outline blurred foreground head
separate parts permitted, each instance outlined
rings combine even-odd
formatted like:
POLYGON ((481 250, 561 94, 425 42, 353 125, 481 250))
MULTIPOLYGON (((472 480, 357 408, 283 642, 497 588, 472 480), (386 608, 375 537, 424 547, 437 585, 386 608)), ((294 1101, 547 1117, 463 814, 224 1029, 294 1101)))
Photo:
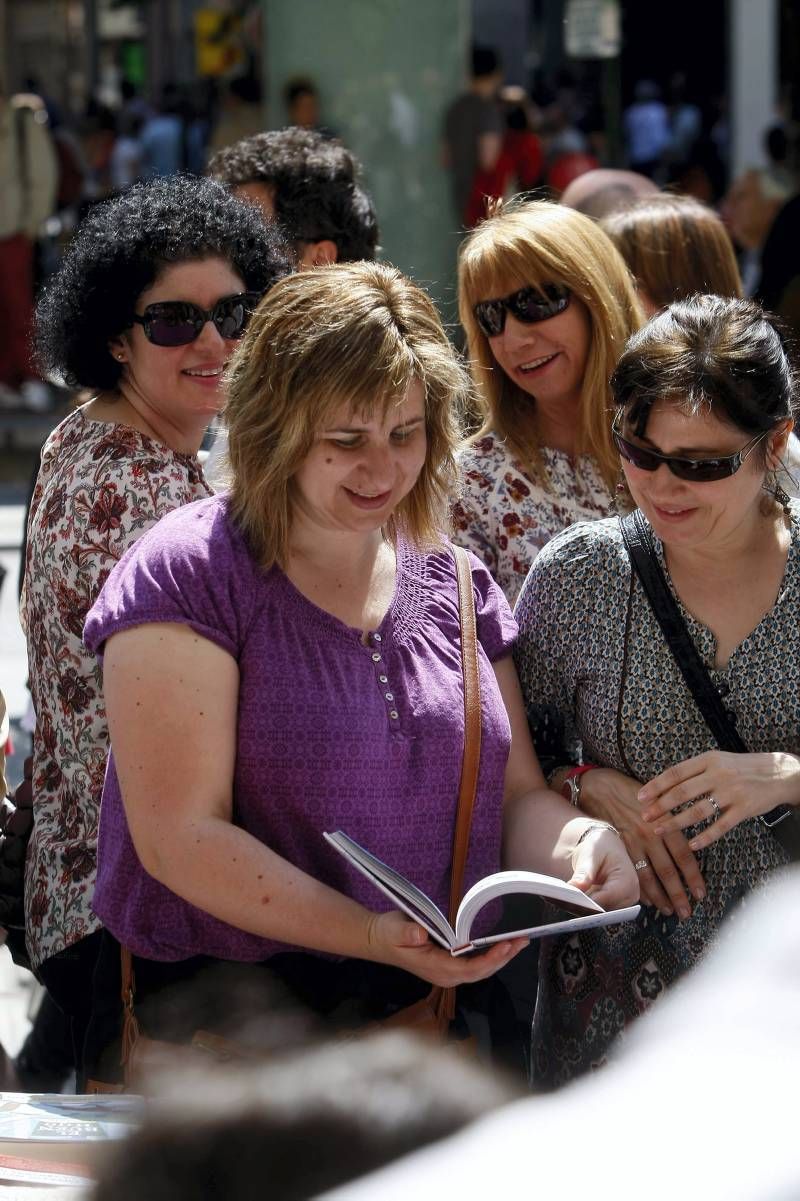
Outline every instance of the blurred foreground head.
POLYGON ((519 1095, 510 1083, 451 1051, 402 1033, 382 1033, 372 1037, 317 1046, 256 1066, 178 1078, 151 1110, 142 1129, 118 1148, 102 1173, 93 1201, 292 1201, 300 1201, 358 1177, 452 1133, 519 1095))

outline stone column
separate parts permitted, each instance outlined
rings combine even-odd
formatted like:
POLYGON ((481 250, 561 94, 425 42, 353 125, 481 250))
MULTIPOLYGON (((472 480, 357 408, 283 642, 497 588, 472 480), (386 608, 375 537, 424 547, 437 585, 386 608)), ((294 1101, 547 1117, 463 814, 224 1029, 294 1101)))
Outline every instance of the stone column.
POLYGON ((300 75, 312 78, 321 96, 322 121, 343 139, 364 164, 364 181, 375 202, 381 230, 382 256, 422 283, 447 310, 452 304, 458 234, 451 212, 447 176, 440 163, 440 135, 444 109, 465 86, 469 44, 469 0, 335 0, 264 0, 265 73, 270 128, 281 127, 286 121, 281 92, 287 80, 300 75))

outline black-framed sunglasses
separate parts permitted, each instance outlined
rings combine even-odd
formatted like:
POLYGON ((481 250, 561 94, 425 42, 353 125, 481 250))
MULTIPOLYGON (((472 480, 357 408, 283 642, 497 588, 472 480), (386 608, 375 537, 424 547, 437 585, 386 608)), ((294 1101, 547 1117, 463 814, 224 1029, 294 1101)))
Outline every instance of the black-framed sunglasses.
POLYGON ((143 326, 144 334, 152 344, 163 347, 175 347, 187 345, 197 339, 206 323, 211 321, 223 339, 237 339, 243 334, 250 317, 261 299, 261 294, 256 292, 246 292, 222 297, 209 312, 190 302, 182 301, 164 301, 151 304, 146 307, 143 314, 135 314, 132 321, 143 326))
POLYGON ((488 338, 499 336, 505 328, 506 313, 510 312, 515 319, 525 324, 534 324, 556 316, 567 308, 571 299, 571 292, 566 286, 558 284, 546 284, 539 288, 525 287, 505 297, 480 302, 475 305, 473 310, 479 327, 484 335, 488 338))
POLYGON ((731 455, 725 456, 691 459, 669 456, 644 448, 625 439, 620 433, 618 427, 622 415, 618 411, 612 425, 612 436, 621 456, 638 469, 654 473, 663 463, 679 479, 692 482, 711 482, 727 478, 735 474, 754 447, 769 434, 770 430, 764 431, 752 439, 738 451, 731 455))

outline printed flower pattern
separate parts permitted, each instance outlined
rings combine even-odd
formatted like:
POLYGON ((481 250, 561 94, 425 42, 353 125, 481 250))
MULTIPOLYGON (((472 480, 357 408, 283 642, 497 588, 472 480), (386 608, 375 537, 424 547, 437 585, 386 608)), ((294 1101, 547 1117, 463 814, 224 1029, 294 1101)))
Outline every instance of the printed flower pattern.
POLYGON ((531 565, 540 550, 550 539, 573 523, 606 517, 612 510, 612 498, 593 460, 585 456, 576 461, 564 453, 546 448, 541 452, 549 486, 531 479, 520 462, 514 459, 498 435, 490 433, 472 444, 460 457, 462 490, 453 510, 453 541, 475 552, 487 565, 513 606, 531 565))
POLYGON ((34 966, 100 927, 90 908, 94 888, 98 815, 108 746, 108 736, 99 663, 82 644, 84 619, 115 563, 133 542, 170 510, 211 494, 195 456, 176 453, 126 426, 90 421, 79 408, 59 425, 46 442, 31 506, 22 617, 27 634, 30 678, 37 723, 34 739, 34 793, 35 823, 26 867, 27 937, 34 966))

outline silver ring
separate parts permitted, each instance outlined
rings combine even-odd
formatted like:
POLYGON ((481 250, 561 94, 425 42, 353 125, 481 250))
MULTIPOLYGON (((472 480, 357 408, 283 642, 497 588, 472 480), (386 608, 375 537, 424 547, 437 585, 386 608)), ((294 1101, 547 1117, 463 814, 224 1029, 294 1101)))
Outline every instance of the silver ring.
POLYGON ((649 866, 649 861, 645 858, 639 860, 634 863, 634 867, 637 872, 643 870, 649 866))
POLYGON ((712 807, 712 814, 710 818, 711 821, 717 821, 721 813, 721 809, 719 804, 713 794, 708 794, 707 798, 712 807))

